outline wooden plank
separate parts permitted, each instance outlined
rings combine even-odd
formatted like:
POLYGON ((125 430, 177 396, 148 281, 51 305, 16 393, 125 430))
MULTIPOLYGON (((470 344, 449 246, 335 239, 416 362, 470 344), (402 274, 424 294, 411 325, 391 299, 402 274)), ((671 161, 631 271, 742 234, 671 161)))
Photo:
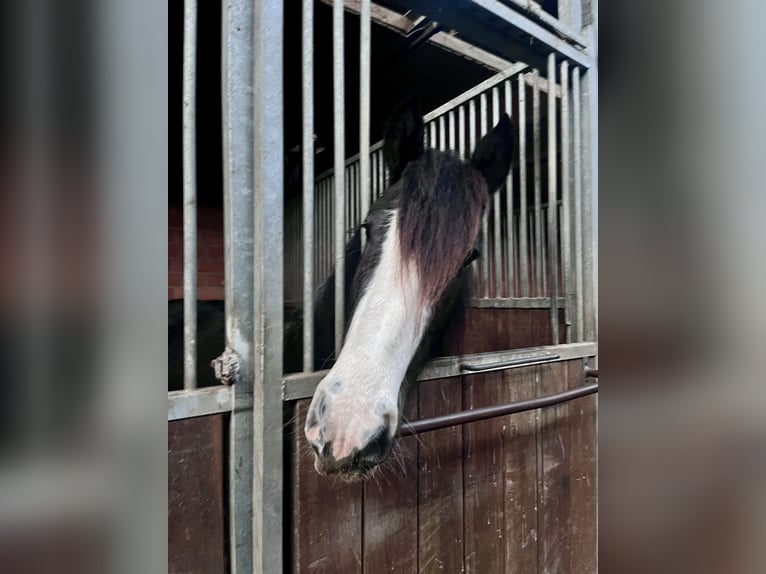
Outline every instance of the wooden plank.
MULTIPOLYGON (((464 567, 463 556, 463 487, 462 464, 462 427, 454 427, 420 435, 420 443, 418 463, 418 560, 419 572, 426 573, 462 572, 464 567)), ((423 382, 418 385, 419 403, 419 419, 459 411, 462 407, 462 389, 458 378, 449 378, 423 382)))
POLYGON ((293 546, 294 572, 305 573, 362 573, 362 483, 347 483, 335 477, 321 476, 314 470, 314 457, 305 440, 303 429, 310 400, 297 401, 294 426, 295 448, 293 475, 293 546))
POLYGON ((189 573, 222 573, 226 571, 226 557, 224 533, 224 503, 223 486, 224 474, 223 415, 214 415, 168 422, 168 572, 189 573))
MULTIPOLYGON (((387 572, 416 573, 418 554, 417 524, 418 482, 418 437, 412 436, 399 440, 388 460, 364 485, 364 551, 363 570, 365 574, 374 574, 387 572)), ((403 414, 406 420, 414 420, 417 416, 417 393, 415 388, 407 399, 403 414)))
MULTIPOLYGON (((504 527, 503 523, 504 505, 504 463, 502 437, 503 418, 495 418, 466 425, 463 430, 464 444, 463 452, 464 474, 464 509, 465 571, 479 574, 504 571, 504 527)), ((500 404, 503 375, 502 371, 464 377, 464 410, 500 404)))
MULTIPOLYGON (((571 491, 570 495, 571 539, 570 572, 588 574, 597 572, 597 468, 596 459, 597 437, 597 395, 576 399, 569 405, 570 415, 570 424, 569 431, 570 441, 571 491)), ((570 388, 578 388, 585 384, 583 360, 574 360, 569 363, 568 379, 570 388)))
MULTIPOLYGON (((537 411, 531 411, 506 417, 503 435, 504 479, 505 572, 511 574, 524 574, 537 572, 537 557, 538 535, 537 512, 537 411)), ((508 402, 536 398, 536 367, 529 367, 522 369, 504 371, 504 399, 508 402)))
MULTIPOLYGON (((569 442, 569 403, 557 405, 539 411, 538 461, 538 572, 566 572, 569 567, 571 538, 570 495, 570 455, 571 451, 569 442)), ((538 396, 547 395, 566 390, 567 384, 568 361, 553 364, 537 366, 538 371, 538 396)))

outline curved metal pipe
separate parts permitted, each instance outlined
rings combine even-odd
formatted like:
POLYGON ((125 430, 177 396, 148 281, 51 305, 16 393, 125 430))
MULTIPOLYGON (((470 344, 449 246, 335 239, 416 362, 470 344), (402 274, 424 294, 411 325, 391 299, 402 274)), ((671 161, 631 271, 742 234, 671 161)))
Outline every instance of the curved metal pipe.
POLYGON ((511 403, 458 412, 403 424, 400 428, 398 435, 403 437, 488 419, 542 408, 566 402, 598 392, 598 384, 591 384, 583 387, 544 397, 511 403))

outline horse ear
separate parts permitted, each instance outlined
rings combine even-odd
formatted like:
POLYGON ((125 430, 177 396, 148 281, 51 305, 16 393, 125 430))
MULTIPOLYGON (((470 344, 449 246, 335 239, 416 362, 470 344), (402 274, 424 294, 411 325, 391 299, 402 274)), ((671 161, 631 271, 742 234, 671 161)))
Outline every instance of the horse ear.
POLYGON ((390 174, 390 183, 394 183, 399 179, 407 164, 419 158, 424 150, 424 125, 422 113, 416 96, 411 95, 396 106, 392 113, 384 133, 384 158, 390 174))
POLYGON ((507 114, 503 114, 498 123, 477 145, 471 159, 472 166, 481 172, 487 182, 490 192, 493 192, 501 187, 509 172, 512 158, 512 132, 510 119, 507 114))

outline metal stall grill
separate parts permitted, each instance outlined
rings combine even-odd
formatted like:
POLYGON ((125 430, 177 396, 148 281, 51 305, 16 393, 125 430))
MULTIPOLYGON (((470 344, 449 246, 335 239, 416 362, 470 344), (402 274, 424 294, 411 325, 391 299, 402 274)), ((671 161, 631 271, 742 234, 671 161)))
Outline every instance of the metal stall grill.
MULTIPOLYGON (((231 572, 282 572, 284 567, 284 402, 309 397, 325 372, 314 372, 313 313, 303 311, 303 373, 283 374, 283 306, 312 309, 316 290, 335 273, 335 348, 342 346, 344 297, 342 286, 345 244, 363 220, 371 203, 385 191, 388 179, 381 142, 370 142, 370 22, 396 28, 406 17, 368 0, 333 3, 334 167, 315 176, 313 145, 314 109, 314 0, 302 1, 302 176, 300 196, 285 199, 283 176, 283 3, 278 0, 230 0, 222 3, 222 113, 224 160, 225 351, 216 363, 216 374, 226 385, 197 388, 197 257, 195 161, 197 2, 185 1, 183 69, 184 389, 169 393, 168 421, 228 412, 228 546, 231 572), (344 149, 346 98, 358 98, 360 114, 359 153, 347 159, 344 149), (360 52, 360 91, 350 95, 344 86, 344 53, 352 49, 360 52), (344 17, 349 12, 360 18, 359 43, 344 47, 344 17)), ((555 15, 533 1, 474 0, 469 3, 496 32, 488 35, 481 48, 442 31, 429 41, 471 58, 481 51, 489 58, 507 57, 512 63, 475 87, 426 114, 426 145, 466 157, 504 111, 513 118, 516 155, 506 184, 493 198, 481 226, 481 257, 473 263, 474 297, 470 305, 477 308, 549 309, 552 346, 435 359, 425 367, 418 381, 462 375, 473 368, 478 372, 595 356, 597 331, 596 274, 597 137, 596 3, 559 0, 555 15), (503 29, 536 45, 537 57, 528 63, 511 56, 503 29)), ((460 32, 464 24, 445 13, 446 26, 460 32)), ((428 3, 413 2, 413 10, 429 11, 428 3)), ((476 40, 469 23, 465 24, 466 38, 476 40)))
MULTIPOLYGON (((559 308, 563 313, 564 332, 560 342, 584 341, 583 277, 585 261, 594 255, 584 250, 592 244, 583 240, 583 150, 579 122, 582 96, 579 79, 582 69, 550 53, 547 68, 542 72, 523 64, 514 65, 425 115, 426 127, 426 146, 455 153, 467 160, 476 144, 498 120, 501 112, 506 112, 518 126, 515 145, 519 155, 505 185, 493 198, 482 224, 480 243, 481 257, 474 262, 473 305, 480 307, 511 308, 549 308, 553 343, 559 343, 559 308), (532 125, 532 133, 526 134, 526 125, 532 125)), ((388 179, 381 141, 370 146, 369 163, 372 169, 367 194, 361 188, 361 158, 358 153, 344 162, 343 192, 344 202, 342 228, 337 222, 334 168, 319 174, 313 186, 313 198, 319 204, 314 216, 314 254, 313 289, 317 288, 334 273, 337 234, 342 229, 343 242, 349 240, 364 218, 367 206, 386 190, 388 179)), ((302 204, 296 200, 286 210, 286 297, 292 301, 299 295, 304 273, 303 252, 306 238, 300 226, 302 204)))

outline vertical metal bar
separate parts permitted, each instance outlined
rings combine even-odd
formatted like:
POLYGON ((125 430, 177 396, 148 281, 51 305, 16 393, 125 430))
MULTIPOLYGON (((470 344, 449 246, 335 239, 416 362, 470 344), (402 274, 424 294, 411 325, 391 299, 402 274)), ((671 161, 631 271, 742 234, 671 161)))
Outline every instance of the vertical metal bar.
POLYGON ((465 106, 461 105, 458 109, 458 154, 461 159, 466 159, 465 131, 465 106))
POLYGON ((246 0, 237 0, 222 3, 222 104, 224 211, 224 250, 226 345, 237 354, 239 361, 239 379, 232 389, 232 410, 229 421, 229 529, 230 567, 233 574, 253 572, 253 416, 251 404, 253 393, 254 356, 253 339, 253 300, 251 287, 253 278, 253 166, 254 158, 253 135, 253 94, 245 88, 253 85, 253 4, 246 0))
POLYGON ((359 224, 360 212, 360 205, 362 198, 360 191, 361 187, 359 175, 360 169, 360 163, 354 163, 352 170, 352 196, 353 200, 352 211, 351 232, 355 231, 359 224))
POLYGON ((281 573, 283 569, 283 414, 280 383, 283 361, 283 231, 284 207, 283 168, 283 3, 279 0, 255 0, 254 47, 255 58, 253 83, 254 109, 253 122, 254 138, 253 194, 254 234, 254 338, 256 347, 253 392, 253 571, 269 574, 281 573))
POLYGON ((334 119, 334 145, 335 219, 334 223, 335 233, 334 243, 335 247, 335 353, 337 358, 341 350, 343 342, 344 318, 344 279, 345 275, 344 264, 344 251, 345 247, 343 227, 344 203, 345 196, 343 187, 344 183, 345 155, 345 109, 344 50, 344 0, 333 0, 333 75, 334 95, 333 99, 334 119))
MULTIPOLYGON (((501 223, 502 219, 501 206, 501 190, 495 190, 493 196, 494 226, 493 224, 494 247, 494 269, 495 297, 500 297, 502 292, 502 281, 503 277, 502 270, 502 251, 501 232, 502 228, 501 223)), ((492 121, 493 127, 499 120, 500 114, 499 87, 492 88, 492 121)))
POLYGON ((558 277, 559 273, 558 252, 558 214, 557 201, 558 194, 557 135, 557 121, 556 74, 556 61, 555 54, 551 53, 548 57, 548 68, 547 72, 549 89, 547 98, 548 110, 548 225, 549 282, 551 306, 550 319, 552 334, 552 344, 557 345, 559 341, 559 313, 558 298, 559 284, 558 277))
POLYGON ((438 145, 437 144, 436 121, 431 121, 428 125, 429 138, 427 147, 430 148, 437 149, 438 145))
POLYGON ((377 162, 378 164, 377 168, 378 184, 379 195, 382 195, 385 190, 384 160, 382 150, 379 150, 377 157, 377 162))
MULTIPOLYGON (((490 275, 489 271, 492 259, 490 253, 491 246, 489 242, 488 233, 489 207, 483 212, 481 230, 482 244, 485 255, 482 259, 481 269, 482 281, 482 292, 483 297, 490 297, 490 290, 489 279, 490 275)), ((474 141, 471 147, 473 152, 481 139, 488 133, 488 109, 487 96, 486 92, 480 95, 480 126, 479 139, 474 141)))
POLYGON ((575 278, 576 308, 576 341, 584 341, 584 308, 583 275, 582 195, 582 140, 581 117, 581 104, 582 96, 581 92, 580 69, 576 67, 573 72, 573 101, 574 179, 574 230, 575 278))
MULTIPOLYGON (((370 178, 373 198, 376 199, 380 196, 380 191, 377 182, 377 152, 374 152, 371 157, 371 174, 370 178)), ((366 216, 366 214, 363 215, 366 216)))
MULTIPOLYGON (((598 270, 597 251, 596 247, 598 238, 598 129, 598 72, 595 65, 585 72, 585 86, 582 94, 583 102, 583 231, 583 245, 584 249, 583 266, 584 290, 584 335, 587 341, 596 341, 598 334, 598 283, 597 278, 598 270)), ((592 39, 593 26, 589 26, 592 39)))
POLYGON ((445 118, 442 114, 439 118, 439 144, 438 148, 441 152, 446 150, 446 137, 445 122, 445 118))
POLYGON ((196 90, 197 33, 198 13, 196 0, 191 0, 184 3, 183 83, 183 223, 184 257, 183 287, 184 295, 184 388, 188 390, 196 388, 197 307, 197 199, 196 176, 196 90))
POLYGON ((569 91, 569 64, 566 60, 561 63, 561 162, 562 169, 561 180, 561 223, 560 227, 563 283, 565 302, 565 307, 566 343, 572 342, 572 311, 571 306, 573 291, 573 281, 571 260, 572 254, 571 239, 572 235, 571 222, 571 201, 570 188, 571 166, 570 149, 571 145, 570 130, 569 91))
POLYGON ((313 138, 314 128, 313 45, 313 0, 303 0, 302 59, 303 129, 302 147, 303 201, 302 205, 303 225, 303 250, 304 254, 303 269, 303 372, 313 371, 314 341, 313 293, 314 277, 313 255, 314 249, 314 142, 313 138))
MULTIPOLYGON (((470 158, 476 144, 476 132, 477 128, 476 107, 476 103, 475 99, 470 99, 468 107, 468 136, 467 147, 465 150, 465 157, 470 158)), ((482 260, 486 258, 486 245, 484 241, 484 237, 481 237, 479 251, 481 252, 481 256, 473 261, 472 265, 474 282, 474 289, 479 295, 483 295, 483 286, 481 283, 481 269, 484 265, 482 260)))
POLYGON ((453 109, 448 114, 449 145, 449 150, 454 153, 456 149, 455 119, 455 114, 453 109))
MULTIPOLYGON (((507 263, 507 297, 513 297, 515 294, 515 266, 514 257, 516 250, 516 245, 514 228, 513 175, 513 165, 512 165, 506 181, 506 243, 507 255, 506 259, 507 263)), ((504 84, 504 90, 506 113, 513 120, 512 91, 511 80, 507 80, 504 84)))
POLYGON ((540 101, 538 76, 539 72, 535 69, 532 74, 533 82, 533 163, 534 185, 534 257, 535 279, 535 291, 538 296, 544 296, 543 287, 543 261, 542 228, 541 187, 540 128, 540 101))
MULTIPOLYGON (((370 0, 361 0, 360 5, 360 135, 359 164, 361 203, 361 217, 366 217, 369 210, 370 202, 369 162, 370 158, 370 85, 371 53, 370 10, 370 0)), ((361 237, 361 247, 364 248, 366 237, 362 232, 361 237)))
POLYGON ((520 74, 518 78, 519 138, 519 175, 520 182, 519 247, 520 258, 519 265, 521 280, 520 288, 522 297, 531 297, 530 282, 528 234, 527 179, 526 142, 526 88, 524 75, 520 74))

